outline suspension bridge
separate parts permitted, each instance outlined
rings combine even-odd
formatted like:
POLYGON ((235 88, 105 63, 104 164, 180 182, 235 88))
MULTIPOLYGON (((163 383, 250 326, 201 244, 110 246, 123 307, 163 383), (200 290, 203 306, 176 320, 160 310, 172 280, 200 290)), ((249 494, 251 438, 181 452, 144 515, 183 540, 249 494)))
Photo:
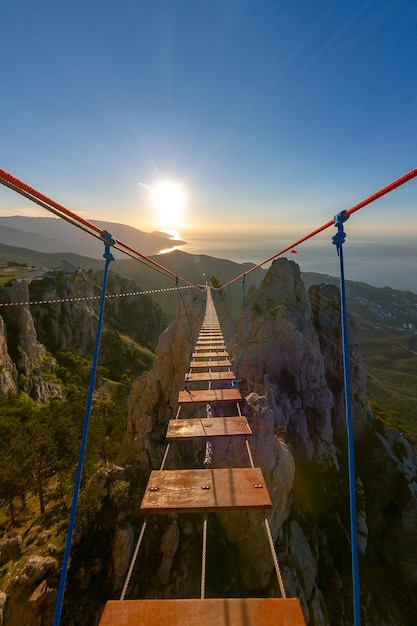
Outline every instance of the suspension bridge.
MULTIPOLYGON (((178 408, 175 419, 168 422, 166 434, 167 444, 161 467, 151 472, 140 508, 144 519, 120 599, 107 601, 99 626, 133 625, 139 623, 149 626, 165 624, 195 626, 215 623, 221 626, 305 625, 300 603, 295 597, 288 599, 267 515, 273 505, 261 469, 254 464, 250 445, 251 429, 242 411, 243 399, 238 388, 238 371, 234 372, 213 301, 210 286, 206 285, 206 308, 204 320, 190 358, 188 371, 184 373, 184 388, 178 391, 178 408), (277 578, 280 598, 205 598, 208 514, 223 511, 243 511, 260 510, 277 578), (125 600, 126 595, 147 525, 148 516, 191 513, 201 513, 203 520, 200 597, 168 600, 125 600), (201 439, 205 444, 204 468, 167 470, 165 466, 172 442, 184 442, 201 439), (232 463, 212 470, 213 441, 224 436, 239 439, 246 448, 248 461, 247 467, 234 467, 232 463), (181 418, 181 412, 187 406, 187 418, 181 418)), ((2 184, 103 242, 105 264, 91 377, 73 496, 54 618, 54 626, 60 624, 89 424, 106 294, 108 270, 115 249, 175 280, 175 288, 202 289, 139 252, 5 171, 0 169, 0 180, 2 184)), ((351 215, 417 176, 416 168, 291 244, 221 287, 226 287, 238 280, 244 281, 247 274, 256 270, 332 226, 336 226, 337 232, 333 237, 340 261, 342 337, 348 453, 353 602, 354 626, 360 626, 361 618, 355 487, 355 465, 351 408, 343 251, 345 239, 344 223, 351 215)))

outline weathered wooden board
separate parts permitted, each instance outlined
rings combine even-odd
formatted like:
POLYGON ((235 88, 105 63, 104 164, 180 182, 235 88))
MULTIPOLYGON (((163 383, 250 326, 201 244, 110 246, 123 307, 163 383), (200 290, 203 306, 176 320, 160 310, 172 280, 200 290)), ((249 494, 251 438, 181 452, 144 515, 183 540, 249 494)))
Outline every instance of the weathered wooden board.
POLYGON ((178 403, 181 404, 189 403, 234 402, 241 402, 243 399, 238 389, 230 388, 231 389, 192 390, 180 391, 178 395, 178 403))
POLYGON ((229 355, 227 351, 207 351, 207 348, 200 350, 196 348, 192 355, 192 359, 198 358, 202 358, 206 359, 213 358, 219 358, 226 357, 226 359, 229 355))
POLYGON ((222 510, 247 510, 272 508, 272 503, 260 468, 229 468, 225 469, 196 469, 152 471, 148 483, 140 508, 140 512, 162 514, 188 512, 210 512, 222 510))
POLYGON ((206 372, 192 372, 185 375, 185 380, 189 382, 199 382, 233 380, 236 378, 234 372, 230 371, 220 371, 215 372, 210 371, 206 372))
POLYGON ((248 436, 253 433, 245 417, 238 416, 232 416, 228 417, 179 419, 170 420, 168 426, 166 436, 167 440, 177 440, 187 438, 206 438, 232 436, 248 436))
POLYGON ((99 626, 228 626, 302 626, 306 625, 298 599, 254 598, 229 598, 219 599, 188 599, 107 601, 99 626))
POLYGON ((191 361, 190 366, 191 369, 199 368, 218 367, 230 367, 232 364, 229 359, 222 359, 221 361, 212 359, 214 360, 212 361, 191 361))
POLYGON ((201 361, 191 361, 190 366, 190 368, 194 369, 195 368, 202 368, 225 367, 230 367, 231 363, 229 359, 225 359, 223 360, 201 361))
POLYGON ((212 338, 198 338, 197 342, 197 346, 216 345, 218 344, 225 345, 224 339, 222 338, 216 338, 210 337, 212 338))

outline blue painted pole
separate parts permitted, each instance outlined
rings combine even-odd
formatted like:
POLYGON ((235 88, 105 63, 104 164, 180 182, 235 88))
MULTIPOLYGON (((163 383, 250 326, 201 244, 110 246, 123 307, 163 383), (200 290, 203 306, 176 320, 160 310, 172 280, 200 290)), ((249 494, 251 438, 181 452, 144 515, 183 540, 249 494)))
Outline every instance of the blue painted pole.
POLYGON ((105 251, 103 256, 105 259, 105 264, 101 295, 98 322, 90 378, 89 392, 86 406, 83 430, 75 480, 72 503, 68 525, 66 544, 64 554, 55 608, 53 626, 59 626, 61 618, 65 589, 70 557, 72 540, 75 524, 76 513, 81 482, 91 411, 96 375, 103 318, 109 266, 114 259, 110 251, 110 245, 114 245, 115 241, 109 232, 105 231, 105 235, 102 237, 105 244, 105 251))
POLYGON ((353 606, 354 626, 360 626, 361 622, 361 614, 358 549, 357 528, 356 485, 354 441, 350 389, 350 377, 347 320, 346 311, 346 297, 344 267, 343 250, 343 245, 346 235, 343 228, 343 224, 350 216, 343 211, 334 217, 334 220, 339 232, 331 238, 337 249, 340 265, 340 286, 341 308, 342 346, 344 374, 345 407, 346 413, 348 460, 350 515, 351 552, 352 568, 353 592, 353 606))

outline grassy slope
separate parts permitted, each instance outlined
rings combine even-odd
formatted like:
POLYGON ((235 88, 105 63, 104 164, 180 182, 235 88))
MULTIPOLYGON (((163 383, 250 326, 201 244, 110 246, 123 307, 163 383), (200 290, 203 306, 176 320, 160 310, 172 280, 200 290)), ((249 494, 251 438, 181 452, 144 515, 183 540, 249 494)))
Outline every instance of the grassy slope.
POLYGON ((404 433, 417 443, 417 337, 414 335, 395 332, 382 327, 375 327, 371 330, 367 324, 359 324, 359 337, 363 348, 364 364, 367 374, 367 391, 369 401, 375 402, 383 408, 385 412, 393 412, 399 414, 400 419, 404 433))

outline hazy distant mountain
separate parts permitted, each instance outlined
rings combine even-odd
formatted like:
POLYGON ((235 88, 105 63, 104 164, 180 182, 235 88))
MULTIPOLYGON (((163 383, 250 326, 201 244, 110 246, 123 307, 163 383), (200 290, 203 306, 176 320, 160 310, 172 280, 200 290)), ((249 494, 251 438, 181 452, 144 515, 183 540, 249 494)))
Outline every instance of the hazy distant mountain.
MULTIPOLYGON (((377 288, 363 282, 346 281, 348 313, 355 318, 361 343, 364 351, 364 361, 368 371, 368 388, 372 398, 387 410, 397 412, 401 415, 407 432, 417 441, 417 396, 414 390, 417 389, 417 340, 416 327, 417 293, 395 290, 388 287, 377 288), (407 383, 406 392, 398 392, 407 383)), ((221 285, 246 273, 253 265, 249 263, 240 264, 229 260, 219 259, 205 255, 195 255, 176 250, 169 254, 154 256, 154 260, 174 273, 194 284, 202 284, 214 275, 221 285)), ((48 253, 0 244, 0 265, 12 261, 40 268, 58 267, 64 259, 83 269, 101 270, 104 266, 102 245, 97 241, 100 258, 92 258, 72 253, 48 253)), ((169 277, 115 250, 115 260, 110 267, 110 271, 135 280, 142 290, 155 290, 175 287, 175 277, 169 277)), ((243 304, 242 279, 237 279, 229 289, 222 290, 224 306, 233 307, 233 315, 238 316, 243 304)), ((176 314, 179 300, 176 290, 159 292, 151 296, 161 305, 170 319, 176 314)), ((306 286, 324 283, 340 284, 338 278, 324 274, 302 272, 302 278, 306 286)), ((266 273, 263 268, 246 275, 246 290, 259 285, 266 273)))
MULTIPOLYGON (((170 253, 151 256, 156 262, 192 284, 203 284, 213 276, 222 284, 242 275, 254 265, 250 263, 238 263, 205 255, 195 255, 176 250, 170 253)), ((86 270, 90 269, 99 270, 104 268, 104 262, 102 256, 104 247, 98 240, 99 253, 96 259, 71 252, 60 252, 48 253, 7 245, 0 243, 0 264, 12 261, 21 264, 25 264, 39 268, 53 268, 61 266, 61 262, 65 260, 80 268, 86 270)), ((142 290, 155 290, 175 287, 175 277, 170 277, 152 268, 143 263, 128 257, 116 249, 114 253, 115 258, 110 267, 110 271, 135 280, 142 290)), ((169 316, 174 315, 176 309, 178 296, 175 291, 152 296, 163 306, 169 316)), ((237 313, 242 301, 242 280, 237 280, 226 293, 233 301, 234 312, 237 313)), ((247 276, 245 289, 258 285, 267 271, 261 268, 247 276)))
MULTIPOLYGON (((93 258, 101 258, 103 247, 101 243, 89 234, 80 229, 76 229, 65 220, 47 217, 35 217, 11 216, 9 217, 0 217, 0 243, 21 248, 28 248, 35 251, 46 253, 74 253, 93 258)), ((182 240, 172 240, 169 235, 160 232, 156 233, 147 233, 130 226, 116 223, 100 221, 91 221, 97 226, 112 233, 114 237, 136 249, 143 254, 148 255, 157 254, 160 250, 179 245, 186 244, 182 240)))
MULTIPOLYGON (((193 284, 203 284, 213 276, 222 284, 227 282, 247 272, 254 264, 249 263, 240 264, 233 261, 202 255, 196 255, 176 250, 171 253, 149 256, 155 261, 175 274, 193 284)), ((97 270, 104 268, 103 253, 104 245, 98 242, 100 255, 97 259, 70 252, 61 252, 47 253, 8 245, 0 243, 0 263, 11 261, 18 263, 24 263, 38 267, 53 268, 61 265, 61 261, 65 260, 80 268, 97 270)), ((175 286, 175 277, 170 277, 138 261, 128 257, 116 249, 114 252, 115 260, 110 266, 110 270, 135 280, 143 290, 157 289, 175 286)), ((247 276, 246 287, 259 284, 266 272, 263 268, 247 276)), ((233 292, 241 292, 241 280, 233 284, 233 292)))

